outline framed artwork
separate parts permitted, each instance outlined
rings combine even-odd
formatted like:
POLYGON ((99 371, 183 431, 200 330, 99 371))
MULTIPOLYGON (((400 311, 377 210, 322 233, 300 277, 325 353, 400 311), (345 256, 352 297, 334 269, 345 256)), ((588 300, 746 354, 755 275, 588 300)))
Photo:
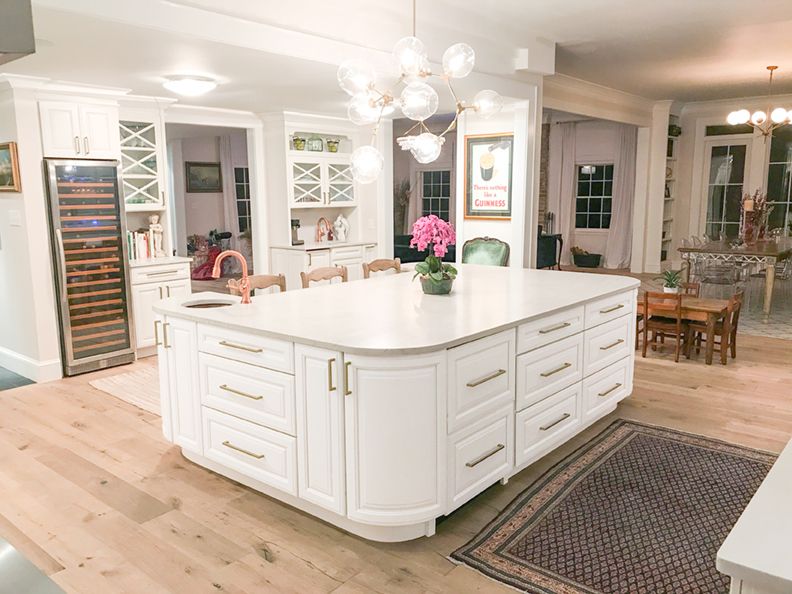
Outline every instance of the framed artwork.
POLYGON ((0 143, 0 192, 21 192, 21 186, 17 148, 16 142, 8 142, 6 143, 0 143))
POLYGON ((220 193, 223 191, 222 186, 222 176, 220 163, 204 162, 185 162, 186 182, 186 193, 220 193))
POLYGON ((475 135, 465 136, 465 218, 507 220, 511 219, 512 186, 513 134, 509 133, 486 135, 475 135))

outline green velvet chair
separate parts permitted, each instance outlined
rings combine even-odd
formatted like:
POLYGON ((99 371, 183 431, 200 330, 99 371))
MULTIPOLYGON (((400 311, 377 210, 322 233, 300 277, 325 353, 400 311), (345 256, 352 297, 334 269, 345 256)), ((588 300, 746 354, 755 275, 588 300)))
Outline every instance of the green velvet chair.
POLYGON ((510 249, 508 244, 498 239, 487 237, 471 239, 465 242, 462 249, 462 263, 479 264, 497 266, 508 266, 510 249))

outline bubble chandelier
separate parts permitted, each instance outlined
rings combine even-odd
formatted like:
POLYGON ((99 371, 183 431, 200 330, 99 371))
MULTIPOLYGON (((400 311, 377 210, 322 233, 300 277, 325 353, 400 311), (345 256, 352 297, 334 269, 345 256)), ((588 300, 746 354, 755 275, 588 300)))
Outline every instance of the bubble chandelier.
POLYGON ((727 118, 727 123, 731 125, 742 125, 747 124, 760 131, 765 138, 771 137, 774 130, 786 125, 792 123, 792 110, 788 110, 783 107, 772 107, 772 86, 774 73, 778 66, 766 66, 769 73, 768 96, 768 106, 767 111, 757 110, 752 113, 747 109, 742 109, 731 112, 727 118))

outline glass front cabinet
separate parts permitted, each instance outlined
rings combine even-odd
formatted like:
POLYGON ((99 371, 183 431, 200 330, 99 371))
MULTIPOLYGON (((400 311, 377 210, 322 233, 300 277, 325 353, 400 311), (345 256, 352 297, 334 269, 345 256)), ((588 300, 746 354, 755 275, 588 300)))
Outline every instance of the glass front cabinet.
POLYGON ((155 211, 164 209, 164 181, 163 150, 159 119, 155 117, 124 119, 123 112, 119 123, 121 160, 122 192, 126 211, 155 211))
POLYGON ((302 208, 336 206, 355 206, 355 191, 349 158, 345 156, 311 155, 291 156, 288 161, 288 169, 289 177, 288 182, 289 200, 293 208, 302 208))

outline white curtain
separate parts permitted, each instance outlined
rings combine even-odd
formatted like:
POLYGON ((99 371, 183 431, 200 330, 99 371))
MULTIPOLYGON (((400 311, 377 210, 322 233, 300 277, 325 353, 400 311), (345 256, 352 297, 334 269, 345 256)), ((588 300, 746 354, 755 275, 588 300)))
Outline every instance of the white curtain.
POLYGON ((619 128, 618 135, 617 150, 614 162, 614 172, 611 222, 608 234, 608 238, 605 254, 605 267, 613 269, 630 268, 633 221, 633 207, 635 195, 636 158, 637 146, 637 127, 623 124, 619 128))
POLYGON ((573 246, 574 236, 574 220, 576 201, 576 131, 575 122, 566 122, 552 125, 550 132, 549 169, 548 178, 548 210, 554 213, 555 221, 554 233, 561 233, 564 243, 564 250, 560 257, 561 264, 569 264, 571 260, 569 249, 573 246))

